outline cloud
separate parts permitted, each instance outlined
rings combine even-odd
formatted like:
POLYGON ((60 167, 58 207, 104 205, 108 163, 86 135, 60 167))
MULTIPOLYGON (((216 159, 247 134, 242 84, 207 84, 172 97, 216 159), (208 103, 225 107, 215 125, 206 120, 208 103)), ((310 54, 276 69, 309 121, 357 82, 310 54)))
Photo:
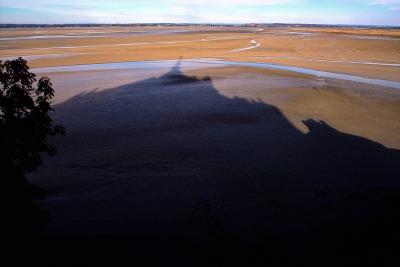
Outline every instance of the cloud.
POLYGON ((368 2, 372 5, 392 5, 392 4, 396 5, 400 5, 400 0, 372 0, 374 1, 370 1, 368 2))
POLYGON ((397 7, 399 7, 400 5, 400 0, 370 0, 368 1, 367 1, 369 6, 370 5, 372 6, 377 5, 386 6, 390 8, 397 7))
POLYGON ((327 0, 323 1, 313 0, 205 0, 199 1, 177 0, 70 0, 0 0, 0 23, 157 23, 162 22, 183 23, 187 22, 196 23, 264 23, 280 22, 293 23, 358 24, 381 24, 400 25, 400 17, 396 16, 396 11, 400 6, 400 0, 327 0), (344 5, 350 2, 358 7, 379 6, 385 7, 386 11, 376 12, 369 7, 365 14, 362 8, 355 10, 354 5, 344 5))
MULTIPOLYGON (((220 4, 227 5, 255 5, 259 6, 266 5, 276 5, 289 4, 298 2, 302 2, 299 0, 245 0, 247 1, 241 0, 202 0, 200 5, 216 5, 220 4)), ((168 2, 173 2, 178 3, 191 5, 190 4, 191 1, 179 0, 172 1, 174 0, 168 2)))
MULTIPOLYGON (((65 19, 56 15, 68 17, 69 21, 96 22, 104 23, 111 22, 118 23, 141 22, 205 22, 209 20, 224 22, 244 21, 247 18, 233 17, 228 14, 221 14, 221 11, 243 7, 259 7, 298 3, 305 0, 206 0, 198 1, 176 0, 121 0, 117 1, 105 0, 69 0, 68 2, 61 0, 0 0, 0 7, 12 8, 50 14, 51 20, 55 23, 60 23, 65 19), (213 12, 217 9, 221 10, 219 14, 213 12)), ((252 20, 248 16, 247 21, 252 20)))
POLYGON ((368 3, 368 5, 373 6, 383 6, 387 7, 388 10, 392 11, 396 11, 400 10, 400 0, 369 0, 368 3))

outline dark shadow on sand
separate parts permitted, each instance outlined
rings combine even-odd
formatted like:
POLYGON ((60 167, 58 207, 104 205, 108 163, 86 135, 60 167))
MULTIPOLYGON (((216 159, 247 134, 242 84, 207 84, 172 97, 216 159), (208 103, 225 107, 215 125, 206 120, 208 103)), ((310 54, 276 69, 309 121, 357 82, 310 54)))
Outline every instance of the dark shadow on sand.
POLYGON ((400 152, 364 138, 340 132, 324 122, 311 119, 303 121, 309 130, 306 135, 296 129, 276 107, 265 103, 251 101, 241 98, 228 98, 218 93, 209 77, 202 78, 186 76, 180 70, 179 63, 165 75, 107 90, 78 95, 56 106, 55 120, 69 130, 67 137, 56 142, 61 155, 37 175, 57 173, 60 178, 57 186, 63 194, 74 196, 59 204, 50 204, 65 218, 77 217, 76 221, 64 224, 63 220, 53 221, 60 236, 73 234, 76 238, 63 238, 45 237, 46 242, 58 244, 57 252, 50 248, 59 262, 103 264, 130 261, 134 263, 143 260, 175 266, 179 265, 220 266, 230 265, 253 266, 286 266, 385 266, 385 261, 393 261, 399 238, 399 204, 400 152), (63 184, 71 175, 75 179, 64 188, 63 184), (75 254, 66 248, 70 243, 74 248, 75 254), (78 260, 71 255, 83 257, 78 260))

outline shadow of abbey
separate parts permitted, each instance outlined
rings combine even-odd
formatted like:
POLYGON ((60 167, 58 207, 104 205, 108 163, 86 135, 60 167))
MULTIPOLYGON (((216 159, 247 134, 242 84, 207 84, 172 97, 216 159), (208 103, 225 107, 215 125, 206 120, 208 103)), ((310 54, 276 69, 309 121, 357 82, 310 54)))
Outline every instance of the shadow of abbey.
MULTIPOLYGON (((127 248, 121 240, 130 237, 143 241, 127 247, 135 246, 135 255, 151 255, 160 253, 176 264, 186 256, 191 265, 259 264, 271 263, 273 267, 293 263, 310 266, 343 266, 361 263, 384 266, 384 259, 390 259, 395 250, 393 242, 399 238, 398 222, 400 164, 400 152, 362 137, 339 132, 324 122, 312 119, 303 121, 309 130, 305 135, 294 127, 277 108, 266 103, 251 101, 239 97, 229 98, 222 95, 214 88, 212 79, 187 76, 182 73, 178 62, 169 72, 160 77, 156 77, 111 89, 78 95, 56 106, 55 120, 68 128, 68 136, 56 142, 60 153, 37 175, 53 176, 49 191, 55 188, 64 198, 58 202, 49 200, 50 214, 56 213, 49 235, 72 235, 84 238, 103 236, 109 237, 102 248, 110 253, 111 247, 121 261, 127 248), (67 223, 62 218, 80 218, 67 223), (198 221, 198 209, 203 210, 198 221), (253 231, 259 233, 252 238, 253 231), (175 239, 170 236, 184 236, 175 239)), ((94 257, 102 263, 107 262, 97 253, 94 257)))
MULTIPOLYGON (((172 160, 163 172, 175 175, 168 170, 175 165, 182 165, 186 160, 206 161, 211 164, 205 164, 204 169, 214 169, 216 176, 249 176, 306 178, 313 180, 336 182, 343 181, 348 184, 374 182, 381 183, 396 177, 400 172, 398 165, 399 151, 388 149, 381 145, 368 139, 339 132, 324 122, 311 119, 302 122, 310 129, 305 135, 291 124, 279 110, 274 106, 237 97, 229 98, 222 95, 213 87, 212 81, 209 77, 201 78, 187 76, 181 73, 179 61, 168 73, 162 76, 107 90, 78 95, 56 106, 56 120, 68 125, 71 137, 78 142, 77 147, 82 149, 93 143, 97 147, 107 146, 110 152, 119 153, 126 162, 148 162, 172 160), (179 159, 177 163, 173 163, 173 159, 179 159)), ((202 172, 202 165, 196 172, 202 172)), ((68 144, 70 140, 61 140, 68 144)))

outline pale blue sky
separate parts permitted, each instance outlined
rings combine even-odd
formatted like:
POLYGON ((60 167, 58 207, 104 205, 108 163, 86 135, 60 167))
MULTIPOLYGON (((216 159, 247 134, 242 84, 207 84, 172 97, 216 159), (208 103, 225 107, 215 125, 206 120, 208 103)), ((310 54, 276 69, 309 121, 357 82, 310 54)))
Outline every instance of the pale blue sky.
POLYGON ((175 0, 70 0, 63 1, 59 0, 0 0, 0 23, 136 23, 149 23, 166 22, 181 23, 185 22, 192 23, 306 23, 341 24, 392 25, 400 26, 400 0, 293 0, 199 0, 195 1, 175 0))

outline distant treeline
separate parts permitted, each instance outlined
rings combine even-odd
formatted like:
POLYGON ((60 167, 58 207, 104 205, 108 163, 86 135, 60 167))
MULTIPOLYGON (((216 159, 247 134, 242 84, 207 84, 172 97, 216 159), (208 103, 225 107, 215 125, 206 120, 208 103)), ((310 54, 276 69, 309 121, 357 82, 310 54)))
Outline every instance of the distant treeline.
POLYGON ((378 26, 374 25, 348 25, 342 24, 338 25, 326 24, 298 24, 276 23, 264 23, 232 24, 214 24, 182 23, 134 23, 132 24, 0 24, 0 28, 58 28, 81 27, 116 27, 120 26, 131 27, 145 26, 156 27, 174 27, 187 26, 226 27, 292 27, 315 28, 337 28, 374 29, 400 29, 400 26, 392 26, 382 25, 378 26))

